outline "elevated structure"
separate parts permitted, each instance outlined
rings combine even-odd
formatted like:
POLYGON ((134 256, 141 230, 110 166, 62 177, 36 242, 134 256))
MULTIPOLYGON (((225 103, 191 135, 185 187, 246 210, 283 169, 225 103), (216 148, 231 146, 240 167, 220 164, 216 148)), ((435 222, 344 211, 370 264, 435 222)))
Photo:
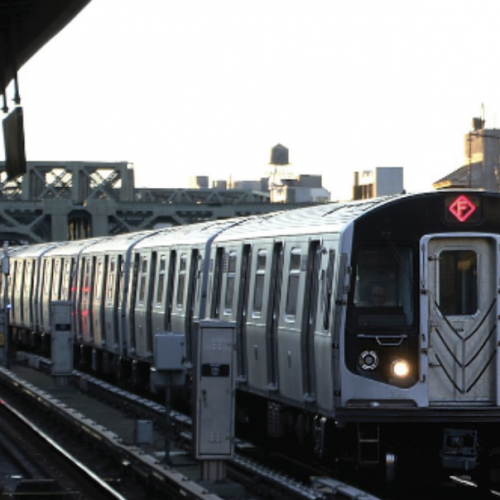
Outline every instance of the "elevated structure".
MULTIPOLYGON (((0 161, 0 241, 8 241, 12 244, 28 242, 60 241, 149 229, 163 225, 179 225, 203 221, 283 210, 283 205, 271 204, 269 193, 244 190, 194 189, 135 189, 133 166, 126 162, 109 163, 89 162, 28 162, 26 174, 10 181, 2 170, 4 166, 0 161)), ((289 204, 287 209, 299 205, 289 204)))

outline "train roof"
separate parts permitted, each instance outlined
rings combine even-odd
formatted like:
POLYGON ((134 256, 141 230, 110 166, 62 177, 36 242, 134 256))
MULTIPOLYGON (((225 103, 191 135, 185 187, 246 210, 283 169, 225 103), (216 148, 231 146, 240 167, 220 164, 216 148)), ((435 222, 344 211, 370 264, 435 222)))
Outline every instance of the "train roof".
POLYGON ((161 231, 141 241, 134 248, 138 250, 152 247, 188 244, 198 244, 203 243, 215 236, 217 241, 230 241, 234 239, 285 236, 308 233, 337 233, 350 222, 374 207, 391 200, 395 196, 388 196, 381 198, 351 202, 340 202, 324 204, 295 210, 285 210, 271 213, 231 219, 211 221, 187 226, 179 226, 161 231))
POLYGON ((126 233, 107 238, 103 238, 99 241, 83 250, 82 254, 91 254, 105 252, 115 252, 119 253, 126 252, 130 247, 135 245, 137 242, 154 234, 158 230, 147 230, 145 231, 141 231, 130 233, 126 233))
POLYGON ((394 196, 389 196, 374 199, 349 202, 341 202, 331 203, 293 210, 272 213, 250 218, 230 227, 218 237, 216 241, 229 241, 235 239, 249 238, 247 239, 299 235, 304 233, 309 234, 339 233, 346 225, 373 208, 394 198, 394 196))
POLYGON ((47 243, 41 243, 33 245, 29 245, 16 247, 11 251, 8 252, 8 256, 12 258, 21 257, 26 258, 35 258, 39 257, 44 254, 48 251, 56 247, 65 244, 61 242, 49 242, 47 243))
POLYGON ((56 246, 45 253, 44 257, 65 257, 65 256, 78 254, 87 247, 92 245, 104 239, 109 239, 109 237, 98 237, 81 240, 72 240, 56 246))
POLYGON ((204 243, 233 225, 244 219, 229 219, 225 220, 214 220, 190 225, 167 228, 156 233, 150 237, 139 242, 135 247, 137 249, 144 249, 152 247, 189 244, 202 244, 204 243))
POLYGON ((54 242, 11 248, 8 252, 10 256, 37 257, 46 253, 51 256, 77 253, 121 252, 128 250, 133 247, 137 249, 154 248, 163 246, 203 244, 214 238, 219 242, 263 238, 272 238, 308 234, 338 234, 350 224, 380 209, 390 208, 394 205, 395 210, 411 210, 419 203, 435 203, 438 198, 449 198, 459 195, 470 193, 485 200, 489 198, 496 207, 500 194, 474 190, 446 190, 423 193, 387 196, 365 200, 329 203, 303 208, 230 219, 208 221, 184 226, 179 226, 69 242, 54 242))

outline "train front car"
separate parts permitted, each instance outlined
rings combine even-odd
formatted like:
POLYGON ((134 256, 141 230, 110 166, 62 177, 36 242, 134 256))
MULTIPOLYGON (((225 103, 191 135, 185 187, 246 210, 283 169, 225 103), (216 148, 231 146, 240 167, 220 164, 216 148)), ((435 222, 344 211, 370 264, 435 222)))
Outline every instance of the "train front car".
POLYGON ((422 456, 428 464, 461 470, 479 469, 496 462, 494 450, 500 448, 500 436, 496 431, 500 422, 500 401, 498 377, 499 315, 499 294, 500 196, 493 193, 466 191, 448 191, 394 198, 359 216, 342 235, 342 250, 350 256, 350 274, 346 280, 345 296, 346 310, 338 343, 340 363, 336 380, 337 424, 351 429, 357 442, 357 463, 368 464, 386 460, 390 476, 394 473, 397 457, 417 459, 422 456))

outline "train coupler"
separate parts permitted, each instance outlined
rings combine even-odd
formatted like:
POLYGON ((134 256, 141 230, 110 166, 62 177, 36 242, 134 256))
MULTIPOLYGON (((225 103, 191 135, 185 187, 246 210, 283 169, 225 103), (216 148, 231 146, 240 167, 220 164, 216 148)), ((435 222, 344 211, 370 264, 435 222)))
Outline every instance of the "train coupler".
POLYGON ((477 464, 478 454, 477 431, 472 430, 446 429, 444 431, 443 447, 440 452, 441 463, 444 468, 448 468, 468 471, 476 468, 477 464))

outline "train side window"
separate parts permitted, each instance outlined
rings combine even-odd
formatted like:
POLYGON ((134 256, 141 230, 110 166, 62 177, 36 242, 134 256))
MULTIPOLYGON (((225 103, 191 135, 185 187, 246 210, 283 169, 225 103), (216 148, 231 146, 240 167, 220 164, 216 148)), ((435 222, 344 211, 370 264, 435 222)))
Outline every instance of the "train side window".
POLYGON ((50 272, 51 270, 50 261, 46 259, 44 260, 43 269, 43 276, 44 282, 43 291, 44 297, 48 297, 51 289, 50 276, 50 272))
POLYGON ((265 277, 266 264, 267 252, 264 250, 259 250, 257 257, 257 263, 256 268, 253 303, 253 316, 260 316, 262 311, 265 277))
POLYGON ((21 261, 17 264, 16 269, 16 274, 17 274, 16 278, 15 289, 16 295, 20 293, 22 284, 22 280, 24 269, 24 263, 25 262, 21 261))
POLYGON ((97 262, 94 279, 94 284, 93 301, 95 304, 99 304, 101 295, 101 291, 103 278, 103 259, 99 258, 97 262))
POLYGON ((71 278, 70 261, 67 257, 63 261, 63 272, 61 288, 61 300, 69 300, 69 283, 71 278))
POLYGON ((295 317, 297 310, 297 305, 299 282, 301 266, 301 248, 294 248, 291 252, 288 279, 288 286, 286 304, 285 312, 288 317, 295 317))
POLYGON ((442 314, 455 316, 464 315, 472 315, 478 310, 477 263, 477 254, 472 250, 449 250, 441 252, 439 259, 439 308, 442 314))
POLYGON ((160 258, 158 277, 157 290, 155 302, 156 305, 162 305, 165 284, 166 272, 166 255, 161 255, 160 258))
POLYGON ((148 261, 147 257, 143 256, 141 262, 140 267, 139 282, 139 286, 138 303, 143 304, 145 300, 146 288, 147 271, 148 265, 148 261))
POLYGON ((224 259, 224 248, 217 248, 215 260, 215 267, 213 271, 213 290, 211 304, 211 318, 219 318, 220 311, 220 307, 222 276, 223 271, 224 267, 223 263, 224 259))
POLYGON ((25 279, 24 282, 23 294, 24 296, 28 296, 29 292, 32 287, 33 274, 32 269, 32 261, 28 260, 26 264, 26 277, 29 279, 25 279))
POLYGON ((84 276, 82 292, 82 305, 85 310, 88 307, 90 292, 90 265, 91 261, 90 258, 85 259, 84 272, 84 276))
POLYGON ((109 266, 107 280, 107 284, 106 303, 110 306, 113 302, 113 292, 115 280, 116 268, 116 261, 113 257, 109 262, 109 266))
POLYGON ((234 289, 236 272, 237 256, 237 252, 230 252, 228 256, 227 268, 226 279, 226 285, 224 307, 224 313, 229 314, 232 312, 233 306, 234 289))
POLYGON ((165 312, 166 310, 165 325, 168 332, 171 327, 171 316, 173 304, 175 276, 176 268, 176 258, 177 254, 175 250, 171 250, 169 258, 169 266, 168 277, 167 290, 166 303, 165 312))
POLYGON ((54 300, 58 300, 59 298, 59 286, 61 274, 60 271, 60 267, 61 263, 60 259, 56 259, 54 262, 53 267, 54 267, 53 272, 52 286, 51 299, 54 300))
POLYGON ((75 298, 77 290, 76 284, 77 278, 77 263, 76 259, 72 258, 71 257, 70 264, 69 289, 70 293, 69 294, 69 299, 73 301, 75 300, 75 298))
POLYGON ((328 266, 326 272, 326 278, 323 283, 323 327, 325 331, 328 331, 330 326, 330 317, 332 300, 334 267, 335 251, 330 249, 329 254, 328 266))
POLYGON ((186 278, 187 268, 187 255, 183 253, 180 257, 179 270, 177 286, 176 305, 177 309, 182 309, 184 301, 184 291, 186 278))
POLYGON ((123 304, 122 303, 124 298, 125 288, 125 264, 123 256, 119 255, 118 259, 117 268, 118 290, 118 307, 121 308, 123 304))

